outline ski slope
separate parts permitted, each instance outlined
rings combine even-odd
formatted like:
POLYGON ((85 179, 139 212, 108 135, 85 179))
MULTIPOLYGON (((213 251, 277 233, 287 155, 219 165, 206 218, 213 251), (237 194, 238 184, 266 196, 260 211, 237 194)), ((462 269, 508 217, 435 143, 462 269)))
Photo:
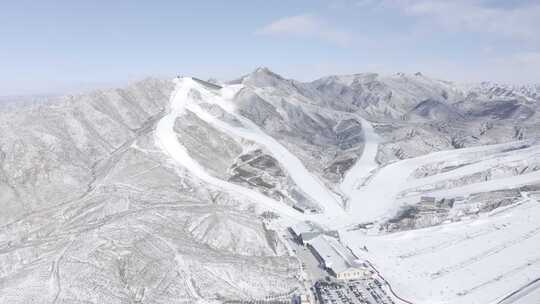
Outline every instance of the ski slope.
MULTIPOLYGON (((369 122, 358 116, 362 124, 365 141, 364 151, 353 167, 346 173, 340 187, 348 201, 346 212, 339 197, 332 192, 313 174, 307 170, 300 160, 276 140, 264 132, 250 120, 236 113, 232 100, 237 92, 242 89, 242 85, 232 85, 217 89, 208 88, 188 77, 176 80, 176 89, 171 100, 171 113, 162 119, 158 125, 157 132, 160 145, 170 155, 180 155, 175 157, 178 162, 204 180, 211 181, 215 185, 227 184, 238 192, 247 191, 253 195, 258 192, 220 180, 210 175, 203 167, 190 157, 188 151, 177 141, 173 130, 174 120, 186 110, 190 111, 215 128, 239 138, 254 142, 266 148, 279 162, 299 188, 324 209, 322 214, 310 217, 330 225, 337 229, 357 223, 378 221, 391 216, 405 203, 405 199, 400 199, 399 194, 407 190, 433 182, 453 178, 483 170, 502 160, 510 161, 525 158, 538 150, 526 149, 518 153, 504 154, 503 150, 519 145, 514 143, 438 152, 389 164, 379 169, 376 160, 378 145, 381 140, 369 122), (428 164, 446 161, 469 160, 472 164, 459 169, 422 179, 411 178, 412 173, 417 169, 428 164), (234 118, 239 124, 233 125, 216 117, 200 105, 213 104, 218 106, 234 118), (169 127, 168 133, 163 131, 169 127)), ((481 191, 489 191, 504 188, 508 186, 526 184, 540 178, 540 171, 524 175, 493 180, 483 183, 469 185, 452 189, 445 189, 431 195, 460 195, 481 191)), ((413 199, 426 193, 412 193, 413 199)))
MULTIPOLYGON (((525 142, 518 142, 438 152, 396 162, 381 167, 375 162, 380 139, 369 122, 361 118, 365 140, 364 151, 353 167, 346 173, 339 187, 348 201, 346 210, 342 209, 342 202, 286 148, 248 119, 238 114, 232 100, 242 86, 235 85, 217 89, 208 88, 190 78, 176 79, 176 88, 171 97, 170 112, 159 121, 155 133, 156 144, 179 165, 201 180, 230 193, 243 197, 281 215, 290 223, 306 220, 315 221, 327 227, 340 230, 341 241, 359 256, 372 262, 391 284, 398 294, 417 303, 496 303, 522 286, 526 286, 540 271, 540 222, 540 203, 526 195, 521 203, 475 219, 422 229, 388 234, 366 234, 357 230, 348 231, 344 229, 358 223, 381 222, 391 217, 407 202, 415 202, 421 195, 454 196, 502 189, 540 182, 540 170, 515 176, 497 176, 492 179, 462 186, 449 186, 436 191, 423 191, 422 187, 474 174, 501 164, 527 160, 540 152, 540 144, 520 148, 525 142), (269 151, 289 174, 298 187, 323 208, 324 212, 318 215, 305 215, 256 191, 224 181, 213 176, 191 157, 174 132, 174 122, 187 110, 215 128, 237 138, 256 143, 269 151), (442 163, 456 165, 454 170, 435 173, 427 177, 415 178, 413 174, 417 169, 442 163), (217 105, 236 121, 234 125, 217 117, 204 107, 207 103, 217 105)), ((526 294, 529 298, 538 292, 534 289, 526 294)))
POLYGON ((540 303, 540 276, 538 279, 513 292, 502 300, 495 304, 521 304, 540 303))
POLYGON ((425 195, 437 197, 447 197, 466 196, 475 193, 492 191, 496 190, 517 188, 524 185, 534 184, 540 182, 540 171, 536 171, 534 172, 528 173, 516 176, 511 176, 504 178, 500 178, 478 183, 473 183, 458 187, 454 187, 447 189, 438 190, 419 193, 415 195, 411 195, 399 200, 402 201, 408 201, 413 202, 418 201, 420 196, 425 195))
MULTIPOLYGON (((292 208, 282 203, 276 201, 256 191, 227 182, 212 176, 195 160, 191 157, 186 149, 179 141, 177 135, 174 130, 174 125, 177 118, 185 113, 187 103, 194 102, 197 95, 192 92, 199 86, 196 82, 190 78, 175 79, 176 87, 171 96, 170 103, 170 111, 158 122, 155 132, 155 140, 158 147, 173 159, 176 164, 184 168, 196 177, 209 184, 217 187, 231 193, 238 194, 244 197, 266 209, 271 210, 290 220, 296 221, 305 219, 303 215, 292 208)), ((222 92, 226 96, 230 96, 231 92, 229 88, 226 92, 222 92)))
POLYGON ((240 138, 254 142, 262 146, 272 154, 272 156, 278 160, 282 166, 288 173, 297 186, 324 210, 324 216, 331 218, 346 216, 340 198, 326 187, 317 177, 307 170, 300 160, 276 140, 264 132, 254 123, 248 119, 236 113, 234 105, 231 100, 236 92, 241 89, 240 85, 225 86, 218 92, 213 91, 206 88, 198 82, 193 81, 189 84, 202 96, 196 100, 192 100, 186 103, 184 108, 195 114, 202 120, 222 131, 240 138), (200 106, 201 103, 217 105, 241 123, 241 126, 234 126, 217 118, 200 106))
POLYGON ((378 163, 376 162, 376 158, 378 150, 378 146, 381 140, 379 136, 375 133, 372 125, 366 120, 358 116, 357 118, 361 123, 364 136, 364 148, 361 156, 355 163, 346 173, 340 185, 340 189, 346 197, 350 197, 353 191, 365 182, 371 173, 378 168, 378 163))
MULTIPOLYGON (((414 230, 387 234, 366 234, 359 231, 342 231, 342 241, 359 256, 369 260, 382 272, 398 294, 417 303, 453 303, 457 304, 480 303, 496 303, 506 295, 525 285, 540 274, 540 203, 523 192, 523 200, 509 208, 499 208, 476 219, 414 230)), ((532 145, 525 149, 523 141, 504 144, 438 152, 393 163, 380 169, 366 185, 352 192, 355 204, 350 205, 351 217, 357 221, 381 221, 390 217, 406 202, 417 203, 420 195, 431 195, 443 197, 450 197, 517 187, 525 185, 540 183, 540 170, 515 176, 500 177, 456 187, 449 183, 447 188, 437 191, 413 193, 404 198, 399 198, 399 194, 409 189, 481 172, 494 166, 519 161, 525 163, 534 155, 540 152, 540 145, 532 145), (462 164, 456 169, 422 178, 415 178, 412 174, 418 168, 437 163, 462 164)))
POLYGON ((540 203, 534 200, 525 199, 523 203, 506 211, 490 214, 478 219, 415 230, 382 235, 365 235, 354 231, 342 234, 344 241, 358 256, 370 260, 392 285, 398 294, 419 304, 446 303, 458 304, 481 303, 496 303, 506 295, 525 285, 540 274, 540 224, 537 220, 540 216, 540 203), (365 245, 369 251, 363 250, 365 245))
POLYGON ((392 216, 405 202, 416 202, 421 195, 466 195, 472 193, 502 189, 540 181, 540 172, 534 172, 517 176, 495 179, 481 183, 475 183, 460 187, 452 188, 426 193, 420 192, 401 200, 399 194, 409 189, 438 181, 442 181, 485 170, 497 163, 501 163, 505 161, 526 160, 531 154, 540 152, 540 146, 534 146, 528 149, 517 150, 505 159, 503 156, 507 155, 506 150, 520 146, 524 142, 515 142, 503 144, 493 145, 437 152, 414 158, 398 161, 381 168, 370 178, 369 182, 358 188, 352 188, 348 212, 356 223, 377 221, 392 216), (415 179, 411 176, 415 170, 429 164, 443 162, 458 161, 472 164, 458 169, 424 178, 415 179), (481 161, 487 158, 493 161, 481 161))
MULTIPOLYGON (((487 150, 481 159, 464 149, 464 153, 445 161, 449 165, 458 166, 457 168, 447 172, 440 173, 422 178, 413 179, 401 195, 405 199, 417 198, 418 194, 441 197, 461 196, 484 191, 490 191, 495 189, 514 188, 526 184, 534 183, 540 179, 538 172, 532 172, 523 174, 516 176, 511 175, 507 177, 495 176, 492 180, 473 183, 463 186, 440 190, 430 190, 430 186, 437 183, 464 177, 506 164, 518 163, 526 165, 528 161, 540 155, 540 145, 533 145, 529 147, 508 152, 502 150, 491 153, 487 150)), ((534 167, 536 165, 531 162, 530 166, 534 167)))

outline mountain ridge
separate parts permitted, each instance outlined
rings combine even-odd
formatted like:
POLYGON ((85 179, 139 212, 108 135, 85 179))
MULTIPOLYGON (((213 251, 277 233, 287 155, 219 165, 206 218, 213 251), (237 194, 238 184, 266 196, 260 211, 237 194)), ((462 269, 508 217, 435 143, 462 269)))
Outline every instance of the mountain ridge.
POLYGON ((325 77, 309 82, 298 82, 262 68, 234 81, 211 85, 187 76, 170 80, 148 79, 120 89, 99 90, 92 93, 68 96, 42 103, 0 110, 0 200, 2 225, 0 231, 0 277, 7 278, 0 293, 0 302, 33 303, 48 301, 95 302, 95 296, 109 303, 170 303, 179 301, 220 303, 230 301, 284 299, 296 292, 307 292, 301 281, 300 262, 285 236, 285 226, 304 219, 336 231, 356 254, 376 263, 400 293, 420 301, 438 300, 461 304, 508 293, 532 275, 537 264, 522 265, 520 259, 506 259, 519 249, 527 260, 537 246, 534 222, 529 215, 539 211, 531 197, 536 191, 540 173, 538 103, 533 91, 487 86, 464 91, 452 83, 431 79, 420 74, 382 76, 371 73, 325 77), (492 273, 479 266, 483 261, 501 266, 501 273, 492 273), (465 280, 454 280, 473 270, 483 275, 465 280), (431 276, 437 276, 439 283, 424 289, 431 276), (433 207, 421 200, 423 196, 434 197, 433 207), (447 238, 454 240, 451 250, 445 252, 447 238), (407 235, 419 241, 404 246, 407 235), (519 279, 505 275, 518 268, 519 279), (413 279, 399 278, 398 271, 413 279), (423 253, 431 257, 424 264, 423 253), (449 261, 446 266, 433 261, 449 261))

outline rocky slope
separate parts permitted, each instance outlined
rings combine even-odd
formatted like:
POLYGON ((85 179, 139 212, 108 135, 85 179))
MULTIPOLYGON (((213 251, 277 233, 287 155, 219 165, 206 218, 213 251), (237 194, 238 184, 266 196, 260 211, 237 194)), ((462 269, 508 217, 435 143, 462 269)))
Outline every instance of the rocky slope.
MULTIPOLYGON (((260 218, 250 216, 249 205, 242 204, 228 194, 204 185, 200 181, 170 164, 169 160, 156 148, 153 137, 154 125, 166 110, 173 86, 170 81, 148 79, 125 89, 98 91, 88 95, 71 96, 42 105, 23 107, 1 113, 0 201, 2 224, 0 231, 0 302, 19 303, 173 303, 179 301, 256 299, 287 294, 299 287, 296 277, 297 261, 290 257, 275 233, 267 229, 260 218)), ((207 147, 213 136, 203 139, 199 130, 187 127, 184 140, 197 137, 193 149, 203 141, 207 147)), ((230 166, 224 155, 222 166, 230 166)), ((234 149, 224 154, 238 152, 234 149)), ((216 162, 216 170, 222 167, 216 162)))

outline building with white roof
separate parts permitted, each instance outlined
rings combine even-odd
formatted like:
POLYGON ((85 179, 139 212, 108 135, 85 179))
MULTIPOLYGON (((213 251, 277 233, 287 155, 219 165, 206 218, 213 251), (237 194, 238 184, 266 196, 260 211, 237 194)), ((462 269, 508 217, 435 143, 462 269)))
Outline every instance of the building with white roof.
POLYGON ((309 247, 322 266, 332 275, 339 279, 359 279, 370 275, 369 268, 362 262, 355 257, 349 249, 345 247, 335 238, 323 235, 320 235, 307 242, 309 247))
POLYGON ((337 231, 326 231, 322 228, 310 222, 300 222, 288 228, 290 232, 294 237, 298 243, 303 244, 308 241, 320 235, 324 234, 336 237, 338 237, 337 231))

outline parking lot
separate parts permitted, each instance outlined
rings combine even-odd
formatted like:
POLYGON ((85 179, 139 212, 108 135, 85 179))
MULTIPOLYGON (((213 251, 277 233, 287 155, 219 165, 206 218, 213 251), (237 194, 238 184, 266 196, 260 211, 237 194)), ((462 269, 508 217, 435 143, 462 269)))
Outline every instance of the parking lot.
POLYGON ((315 285, 315 291, 319 303, 324 304, 396 304, 387 293, 380 282, 375 279, 367 279, 365 280, 356 280, 344 282, 330 281, 318 281, 315 285))
MULTIPOLYGON (((308 295, 310 303, 316 302, 322 304, 396 304, 395 299, 390 293, 389 287, 381 281, 381 278, 375 270, 371 271, 371 275, 367 276, 362 279, 346 280, 340 280, 329 274, 326 270, 322 268, 319 262, 308 248, 298 243, 289 235, 283 235, 289 247, 300 261, 303 275, 302 279, 308 295)), ((401 300, 397 303, 403 303, 401 300)))

